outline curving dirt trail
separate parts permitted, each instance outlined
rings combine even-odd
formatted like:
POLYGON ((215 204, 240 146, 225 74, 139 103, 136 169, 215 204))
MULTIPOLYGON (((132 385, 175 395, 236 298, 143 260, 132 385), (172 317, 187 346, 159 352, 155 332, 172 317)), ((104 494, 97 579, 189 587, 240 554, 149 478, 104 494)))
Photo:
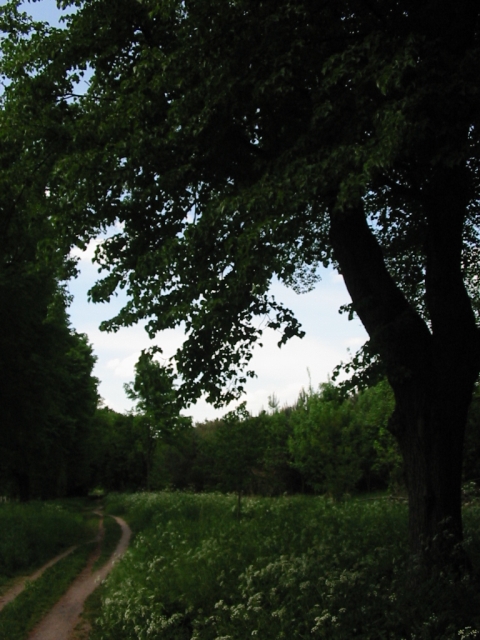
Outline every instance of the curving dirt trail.
POLYGON ((44 565, 33 574, 28 576, 21 576, 12 587, 2 595, 0 597, 0 611, 10 602, 16 598, 25 588, 27 582, 33 582, 41 576, 45 570, 52 566, 71 553, 78 547, 72 546, 54 558, 44 565))
POLYGON ((73 636, 75 628, 79 622, 84 603, 86 599, 106 577, 112 569, 114 564, 125 552, 128 546, 132 531, 123 519, 115 517, 122 530, 121 538, 114 553, 106 564, 98 570, 92 573, 92 567, 100 553, 101 538, 96 550, 89 559, 88 564, 75 580, 67 591, 52 609, 34 629, 29 636, 28 640, 68 640, 73 636))

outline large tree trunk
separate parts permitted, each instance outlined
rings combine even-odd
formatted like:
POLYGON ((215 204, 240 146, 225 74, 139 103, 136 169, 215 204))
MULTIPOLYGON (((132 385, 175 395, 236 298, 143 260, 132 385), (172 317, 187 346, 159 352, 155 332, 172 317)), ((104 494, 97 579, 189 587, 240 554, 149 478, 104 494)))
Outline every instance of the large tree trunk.
MULTIPOLYGON (((450 554, 463 539, 461 508, 461 487, 463 446, 466 420, 472 386, 470 379, 462 381, 456 379, 448 390, 431 390, 415 383, 396 385, 396 410, 390 422, 391 430, 398 439, 404 460, 405 475, 409 497, 409 534, 411 551, 416 555, 430 554, 433 560, 444 558, 446 554, 450 554)), ((462 561, 461 552, 457 559, 462 561)))
POLYGON ((335 255, 356 311, 370 336, 372 345, 381 358, 396 399, 396 408, 391 421, 391 430, 398 439, 404 460, 409 497, 409 525, 411 550, 416 555, 428 556, 435 562, 445 562, 449 552, 463 540, 461 509, 461 479, 464 435, 467 414, 480 364, 480 344, 474 316, 462 279, 461 264, 462 223, 465 210, 464 197, 453 203, 463 183, 452 169, 449 176, 439 176, 435 198, 430 198, 432 216, 425 205, 425 212, 429 226, 427 234, 426 303, 429 315, 429 325, 411 305, 388 273, 380 246, 368 226, 362 204, 347 210, 332 212, 330 233, 335 255), (450 191, 447 203, 443 188, 450 191), (443 215, 437 207, 442 199, 443 215))

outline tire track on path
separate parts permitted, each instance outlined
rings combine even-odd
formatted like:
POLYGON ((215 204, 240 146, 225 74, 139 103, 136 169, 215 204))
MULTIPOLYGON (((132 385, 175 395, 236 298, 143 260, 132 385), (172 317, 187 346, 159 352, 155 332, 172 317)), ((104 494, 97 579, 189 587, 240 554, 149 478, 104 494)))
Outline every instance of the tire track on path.
POLYGON ((14 600, 25 588, 27 582, 32 582, 36 580, 48 569, 77 549, 78 545, 74 545, 53 558, 34 573, 30 575, 20 577, 16 583, 2 595, 0 597, 0 611, 10 602, 14 600))
POLYGON ((57 603, 29 635, 28 640, 68 640, 79 622, 85 600, 101 583, 112 569, 116 561, 124 554, 128 547, 132 531, 123 519, 113 516, 122 529, 122 535, 115 551, 105 565, 98 570, 92 573, 92 567, 100 553, 100 544, 89 559, 88 564, 57 603))

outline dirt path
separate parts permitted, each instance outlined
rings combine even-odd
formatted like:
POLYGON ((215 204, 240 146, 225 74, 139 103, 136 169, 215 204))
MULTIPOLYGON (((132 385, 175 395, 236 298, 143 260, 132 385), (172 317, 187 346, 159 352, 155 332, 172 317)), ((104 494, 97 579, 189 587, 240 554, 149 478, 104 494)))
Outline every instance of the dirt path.
POLYGON ((72 636, 75 628, 78 624, 85 600, 106 577, 113 567, 115 561, 123 555, 128 547, 131 531, 123 519, 115 517, 122 530, 121 538, 114 553, 106 564, 100 569, 92 573, 92 567, 100 553, 100 544, 90 558, 86 567, 75 580, 67 591, 47 615, 34 629, 29 636, 28 640, 69 640, 72 636))
POLYGON ((33 574, 28 576, 22 576, 17 579, 13 587, 0 596, 0 611, 10 602, 16 598, 24 589, 27 581, 32 582, 38 579, 43 574, 45 570, 52 566, 71 553, 78 547, 73 546, 68 549, 54 558, 44 565, 33 574))

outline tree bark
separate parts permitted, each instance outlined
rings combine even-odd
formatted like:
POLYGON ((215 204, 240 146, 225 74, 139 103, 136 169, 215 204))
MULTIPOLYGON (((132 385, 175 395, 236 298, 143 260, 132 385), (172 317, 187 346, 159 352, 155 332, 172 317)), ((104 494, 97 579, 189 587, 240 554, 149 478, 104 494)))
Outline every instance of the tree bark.
POLYGON ((448 175, 440 175, 424 208, 428 225, 426 255, 426 299, 429 316, 429 325, 411 305, 388 273, 381 249, 367 222, 362 203, 349 209, 332 211, 330 233, 333 249, 355 309, 385 367, 387 377, 394 391, 397 406, 390 422, 390 428, 398 440, 403 455, 409 499, 409 525, 410 547, 413 554, 431 558, 436 564, 446 562, 447 555, 463 540, 461 509, 461 481, 464 435, 468 408, 480 367, 480 348, 478 330, 461 274, 461 251, 463 216, 465 212, 464 197, 454 200, 462 186, 458 171, 452 169, 448 175), (451 190, 447 201, 445 190, 451 190))

